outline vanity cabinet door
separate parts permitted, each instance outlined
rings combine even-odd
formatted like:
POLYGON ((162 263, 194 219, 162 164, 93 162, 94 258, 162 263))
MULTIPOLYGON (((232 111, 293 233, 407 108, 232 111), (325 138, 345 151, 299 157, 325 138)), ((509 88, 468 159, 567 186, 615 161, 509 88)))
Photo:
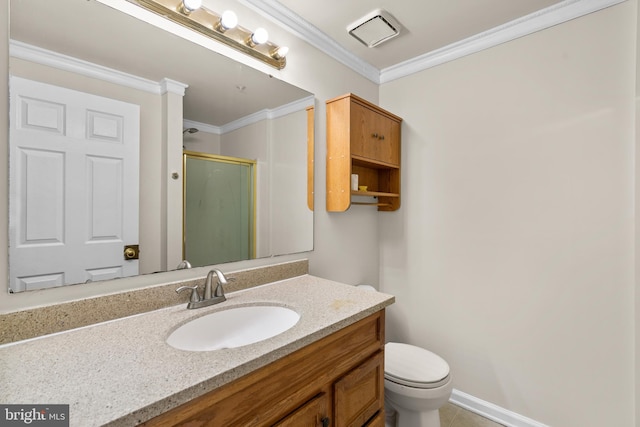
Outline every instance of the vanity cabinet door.
POLYGON ((328 401, 329 399, 326 393, 321 393, 279 422, 274 425, 274 427, 323 427, 331 425, 328 416, 328 401))
POLYGON ((365 427, 384 427, 386 426, 385 421, 385 413, 382 411, 380 411, 370 420, 365 424, 365 427))
POLYGON ((335 427, 361 427, 365 425, 378 413, 383 413, 384 403, 384 377, 383 354, 382 350, 351 371, 334 384, 334 395, 335 427))

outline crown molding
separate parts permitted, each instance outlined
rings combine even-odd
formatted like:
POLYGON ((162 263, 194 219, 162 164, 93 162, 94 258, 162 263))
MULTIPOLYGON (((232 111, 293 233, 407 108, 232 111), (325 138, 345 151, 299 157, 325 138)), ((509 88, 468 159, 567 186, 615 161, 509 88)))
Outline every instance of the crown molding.
MULTIPOLYGON (((161 94, 168 90, 178 90, 179 94, 179 86, 184 86, 186 89, 186 85, 175 81, 157 82, 96 64, 35 46, 11 39, 9 44, 10 56, 47 66, 124 86, 155 94, 161 94)), ((184 94, 184 87, 181 92, 184 94)))
POLYGON ((358 57, 343 47, 326 34, 297 14, 284 6, 276 0, 238 0, 242 3, 266 17, 274 21, 287 30, 344 65, 352 69, 375 83, 379 83, 380 73, 379 69, 358 57))
POLYGON ((183 126, 186 130, 186 128, 196 128, 200 131, 219 135, 222 134, 221 127, 199 122, 185 119, 183 122, 183 126))
POLYGON ((275 0, 239 0, 243 3, 272 19, 305 41, 377 84, 385 83, 498 45, 559 24, 620 3, 627 0, 566 0, 500 26, 420 56, 380 70, 352 54, 320 30, 275 0))
POLYGON ((512 21, 484 32, 420 56, 384 69, 380 72, 380 83, 386 83, 427 69, 498 45, 551 27, 602 9, 621 3, 627 0, 567 0, 512 21))
POLYGON ((170 93, 176 94, 180 96, 184 97, 188 85, 168 78, 163 78, 159 83, 161 91, 161 94, 170 93))
MULTIPOLYGON (((158 82, 153 81, 89 62, 14 40, 10 40, 10 56, 70 72, 159 95, 171 93, 183 96, 188 85, 171 79, 165 78, 158 82)), ((313 105, 315 101, 314 95, 306 97, 278 107, 273 109, 266 109, 237 120, 220 127, 198 122, 184 121, 186 127, 197 127, 201 130, 216 134, 222 134, 265 119, 272 119, 301 110, 313 105)))
POLYGON ((183 120, 184 128, 195 127, 202 131, 220 135, 230 132, 255 123, 265 120, 278 118, 299 111, 304 110, 308 107, 313 106, 315 102, 315 97, 312 95, 272 109, 264 109, 254 113, 233 121, 221 126, 215 126, 204 123, 187 120, 183 120))

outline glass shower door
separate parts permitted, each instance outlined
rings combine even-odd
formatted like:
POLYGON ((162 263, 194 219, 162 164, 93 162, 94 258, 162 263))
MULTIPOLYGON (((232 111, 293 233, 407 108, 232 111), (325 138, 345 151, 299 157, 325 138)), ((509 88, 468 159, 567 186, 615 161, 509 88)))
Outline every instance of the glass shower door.
POLYGON ((183 256, 194 267, 255 258, 255 161, 243 159, 189 152, 184 153, 184 241, 183 256))

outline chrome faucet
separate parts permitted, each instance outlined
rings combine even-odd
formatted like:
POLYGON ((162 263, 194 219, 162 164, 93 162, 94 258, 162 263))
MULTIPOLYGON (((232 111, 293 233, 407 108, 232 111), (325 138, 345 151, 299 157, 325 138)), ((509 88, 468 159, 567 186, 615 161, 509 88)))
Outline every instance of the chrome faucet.
POLYGON ((227 279, 221 271, 217 269, 212 269, 208 274, 205 281, 204 294, 204 300, 215 298, 222 298, 220 302, 225 301, 226 299, 223 286, 228 284, 227 279), (213 277, 215 274, 217 277, 217 284, 212 296, 213 281, 213 277))
POLYGON ((190 286, 183 286, 176 289, 176 293, 179 293, 187 289, 191 290, 190 300, 187 306, 187 309, 193 309, 200 308, 220 303, 226 301, 223 285, 227 285, 228 281, 222 272, 217 269, 212 269, 208 274, 205 280, 204 291, 203 295, 201 298, 198 289, 198 285, 190 286), (217 284, 215 290, 212 291, 213 287, 213 275, 217 276, 217 284))
POLYGON ((192 267, 190 263, 186 260, 182 260, 179 264, 178 263, 177 270, 184 269, 191 269, 192 267))

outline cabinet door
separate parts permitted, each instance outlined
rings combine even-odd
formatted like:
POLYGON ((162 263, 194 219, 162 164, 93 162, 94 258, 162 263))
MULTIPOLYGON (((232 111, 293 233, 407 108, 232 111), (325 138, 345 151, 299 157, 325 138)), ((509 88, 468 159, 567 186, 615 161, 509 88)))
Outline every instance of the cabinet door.
POLYGON ((334 384, 334 427, 360 427, 366 424, 378 411, 383 411, 384 403, 384 381, 383 352, 379 352, 347 374, 334 384))
POLYGON ((282 420, 274 425, 274 427, 324 427, 330 425, 328 415, 328 398, 325 393, 321 393, 302 406, 282 420))
POLYGON ((383 114, 352 101, 351 106, 351 155, 368 159, 378 162, 399 165, 399 156, 400 124, 383 114))
POLYGON ((365 427, 385 427, 385 414, 383 411, 379 411, 373 418, 366 423, 365 427))
POLYGON ((352 100, 350 108, 351 118, 351 154, 355 156, 371 159, 377 159, 380 155, 381 142, 379 139, 381 122, 378 114, 370 109, 352 100))
POLYGON ((388 126, 386 130, 385 139, 387 142, 386 146, 388 151, 384 161, 396 166, 400 166, 400 150, 401 128, 401 123, 395 120, 387 119, 387 124, 388 126))

